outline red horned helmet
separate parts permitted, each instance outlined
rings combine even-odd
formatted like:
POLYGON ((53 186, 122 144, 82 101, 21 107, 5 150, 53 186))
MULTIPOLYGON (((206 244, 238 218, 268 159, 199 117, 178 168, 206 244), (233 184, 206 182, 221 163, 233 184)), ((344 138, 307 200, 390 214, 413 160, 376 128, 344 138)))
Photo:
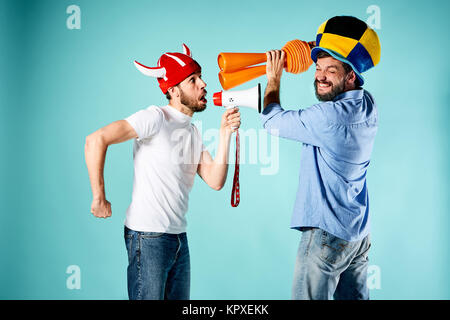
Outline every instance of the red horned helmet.
POLYGON ((177 85, 193 73, 201 71, 201 67, 192 57, 191 50, 183 43, 183 53, 164 53, 159 59, 156 67, 149 67, 140 63, 135 60, 134 63, 138 70, 142 72, 144 75, 157 78, 160 87, 163 93, 166 94, 169 88, 177 85))

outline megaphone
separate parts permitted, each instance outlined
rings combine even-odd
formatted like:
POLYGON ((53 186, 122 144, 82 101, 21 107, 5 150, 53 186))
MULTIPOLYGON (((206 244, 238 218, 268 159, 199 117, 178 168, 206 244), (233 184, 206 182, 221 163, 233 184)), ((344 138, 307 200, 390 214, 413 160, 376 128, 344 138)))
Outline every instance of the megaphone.
POLYGON ((256 110, 261 114, 261 87, 258 82, 258 85, 252 88, 246 90, 234 91, 223 91, 217 92, 213 94, 213 102, 215 106, 222 106, 226 108, 241 107, 248 107, 256 110))
MULTIPOLYGON (((245 53, 223 52, 218 55, 218 63, 220 70, 219 75, 219 80, 224 90, 228 90, 241 84, 254 79, 265 74, 266 70, 266 65, 253 66, 267 61, 267 57, 265 53, 245 53)), ((286 54, 285 71, 298 74, 307 71, 312 64, 311 56, 311 50, 315 45, 315 41, 306 42, 296 39, 286 43, 282 49, 286 54)))
MULTIPOLYGON (((258 82, 258 85, 250 89, 237 91, 221 91, 213 94, 213 103, 217 106, 222 106, 228 109, 233 108, 238 106, 243 107, 248 107, 256 110, 261 114, 261 87, 258 82)), ((236 131, 236 153, 235 168, 231 198, 231 203, 232 207, 237 207, 240 202, 239 166, 240 149, 239 136, 239 131, 236 131)))

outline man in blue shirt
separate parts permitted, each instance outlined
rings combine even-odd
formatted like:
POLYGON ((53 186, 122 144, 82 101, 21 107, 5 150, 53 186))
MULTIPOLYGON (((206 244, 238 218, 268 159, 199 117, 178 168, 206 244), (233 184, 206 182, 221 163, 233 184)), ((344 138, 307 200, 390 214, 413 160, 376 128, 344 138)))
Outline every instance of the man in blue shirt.
POLYGON ((267 65, 266 72, 268 80, 264 100, 264 110, 261 116, 264 128, 270 133, 303 143, 300 165, 299 185, 290 227, 303 232, 297 256, 292 293, 292 299, 369 299, 367 284, 368 251, 370 247, 369 230, 369 200, 366 175, 378 125, 378 120, 376 104, 370 93, 360 87, 365 83, 361 73, 377 64, 380 56, 379 41, 376 33, 360 20, 354 17, 340 16, 329 19, 320 26, 316 39, 316 47, 311 50, 311 58, 316 64, 314 87, 319 103, 305 109, 295 110, 284 110, 280 105, 279 93, 280 81, 284 66, 285 52, 277 50, 267 52, 267 65))

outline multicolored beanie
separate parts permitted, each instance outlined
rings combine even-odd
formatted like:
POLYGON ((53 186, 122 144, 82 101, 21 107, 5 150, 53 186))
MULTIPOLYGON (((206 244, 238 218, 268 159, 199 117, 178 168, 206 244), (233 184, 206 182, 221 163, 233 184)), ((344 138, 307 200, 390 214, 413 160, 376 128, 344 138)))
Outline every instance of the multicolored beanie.
POLYGON ((330 54, 334 58, 350 65, 356 74, 360 82, 360 86, 364 84, 364 79, 361 74, 378 64, 380 60, 380 44, 379 39, 375 31, 369 27, 366 23, 352 16, 336 16, 322 23, 318 29, 316 39, 316 46, 311 51, 311 57, 314 62, 317 62, 317 56, 320 51, 325 51, 330 54))

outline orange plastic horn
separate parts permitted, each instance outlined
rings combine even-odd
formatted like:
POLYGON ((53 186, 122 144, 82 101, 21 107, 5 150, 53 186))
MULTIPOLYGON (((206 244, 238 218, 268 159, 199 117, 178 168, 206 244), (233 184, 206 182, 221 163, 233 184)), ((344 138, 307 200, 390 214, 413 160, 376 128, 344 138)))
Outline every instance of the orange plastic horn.
POLYGON ((267 61, 266 53, 236 53, 228 52, 226 53, 220 53, 218 57, 218 64, 221 71, 226 72, 231 72, 239 70, 257 64, 262 63, 267 61))
MULTIPOLYGON (((254 79, 265 74, 265 65, 250 67, 250 66, 264 62, 267 60, 265 53, 231 53, 220 53, 218 57, 218 65, 221 70, 219 73, 219 80, 224 90, 228 90, 241 84, 254 79)), ((315 42, 308 42, 297 40, 288 41, 282 49, 286 54, 285 69, 288 72, 297 74, 308 70, 312 63, 310 56, 311 52, 311 48, 315 46, 315 42)))
POLYGON ((243 83, 254 79, 265 74, 266 72, 266 65, 259 66, 249 67, 236 71, 232 72, 228 72, 220 71, 219 74, 219 80, 224 90, 228 90, 237 86, 243 83))

